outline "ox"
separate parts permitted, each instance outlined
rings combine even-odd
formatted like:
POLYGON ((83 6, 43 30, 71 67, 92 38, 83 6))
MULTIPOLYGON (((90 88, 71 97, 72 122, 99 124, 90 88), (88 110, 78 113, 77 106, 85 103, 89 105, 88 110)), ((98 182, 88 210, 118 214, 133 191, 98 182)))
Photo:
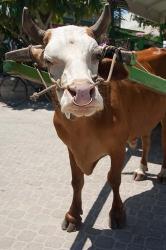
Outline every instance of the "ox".
MULTIPOLYGON (((127 79, 128 73, 122 64, 116 63, 114 69, 111 81, 107 86, 102 85, 98 86, 95 83, 95 76, 99 75, 106 80, 112 59, 106 59, 100 60, 100 55, 96 53, 98 45, 97 41, 102 34, 106 32, 111 18, 110 13, 110 5, 106 4, 104 9, 98 21, 91 27, 80 27, 72 25, 50 29, 46 31, 41 30, 32 20, 27 9, 24 9, 23 20, 23 28, 27 35, 31 37, 36 43, 41 44, 43 47, 31 49, 31 59, 41 65, 46 66, 53 80, 60 79, 60 85, 62 86, 52 93, 54 101, 58 100, 59 106, 56 110, 53 121, 58 135, 68 148, 72 175, 73 196, 71 205, 65 217, 62 228, 69 232, 74 231, 80 226, 81 222, 82 206, 81 193, 84 183, 84 174, 91 175, 98 161, 103 157, 107 155, 111 156, 111 167, 107 177, 113 191, 113 202, 112 207, 109 213, 109 224, 111 228, 121 228, 125 222, 125 213, 119 192, 119 188, 121 181, 121 172, 124 164, 126 141, 138 137, 148 135, 159 121, 163 120, 164 150, 166 154, 166 97, 152 91, 127 79)), ((138 60, 150 71, 155 74, 166 77, 165 67, 166 59, 166 49, 151 48, 138 53, 138 60)), ((165 160, 161 169, 164 172, 166 168, 165 160)))

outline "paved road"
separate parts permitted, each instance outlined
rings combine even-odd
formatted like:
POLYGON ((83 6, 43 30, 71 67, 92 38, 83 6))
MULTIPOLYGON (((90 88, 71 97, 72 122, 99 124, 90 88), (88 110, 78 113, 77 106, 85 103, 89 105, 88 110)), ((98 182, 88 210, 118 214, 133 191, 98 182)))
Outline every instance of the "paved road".
POLYGON ((85 185, 83 193, 83 204, 84 212, 82 229, 78 232, 72 233, 67 233, 61 230, 61 222, 66 211, 70 204, 72 190, 70 184, 70 171, 66 148, 58 138, 52 124, 53 112, 50 106, 44 103, 35 105, 27 104, 13 108, 8 107, 0 102, 0 249, 23 250, 105 250, 166 250, 166 185, 161 185, 156 182, 156 175, 160 169, 161 156, 160 141, 160 129, 156 129, 153 135, 153 145, 150 156, 149 175, 146 181, 140 182, 133 182, 132 177, 133 170, 138 166, 141 152, 139 148, 132 154, 128 149, 126 156, 126 162, 122 177, 121 194, 126 207, 127 215, 127 226, 122 230, 115 230, 113 231, 108 228, 108 213, 112 200, 112 193, 110 188, 106 183, 106 178, 110 163, 108 157, 102 159, 99 163, 92 176, 86 177, 85 185))

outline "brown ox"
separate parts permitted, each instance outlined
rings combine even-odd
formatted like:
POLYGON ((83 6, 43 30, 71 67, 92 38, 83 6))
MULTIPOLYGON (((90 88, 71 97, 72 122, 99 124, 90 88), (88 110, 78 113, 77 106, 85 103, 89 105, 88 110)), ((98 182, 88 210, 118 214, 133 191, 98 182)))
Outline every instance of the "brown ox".
MULTIPOLYGON (((164 152, 166 152, 166 128, 165 124, 166 104, 166 97, 147 89, 144 87, 128 80, 126 71, 122 64, 116 63, 113 73, 111 82, 106 86, 100 86, 94 85, 94 76, 98 71, 100 76, 106 79, 110 66, 111 60, 107 59, 101 60, 98 68, 98 58, 92 53, 97 45, 95 38, 99 38, 102 33, 106 31, 110 19, 108 5, 102 15, 94 26, 88 28, 73 26, 62 27, 50 30, 45 32, 39 29, 29 18, 28 14, 24 15, 23 24, 25 32, 32 36, 36 42, 44 44, 43 49, 31 49, 31 58, 41 64, 46 64, 51 75, 55 80, 60 76, 62 88, 53 93, 55 99, 58 100, 60 107, 55 111, 54 120, 54 125, 58 135, 68 148, 72 175, 73 197, 71 205, 65 216, 63 228, 70 232, 75 230, 81 223, 82 206, 81 193, 84 183, 84 174, 91 175, 98 161, 103 157, 107 155, 111 156, 111 168, 107 177, 113 191, 113 203, 109 215, 111 228, 120 228, 124 225, 125 219, 125 213, 119 192, 119 188, 121 181, 121 173, 124 162, 126 144, 127 140, 146 135, 154 128, 159 121, 163 120, 164 148, 164 152)), ((166 62, 166 49, 151 48, 137 53, 138 59, 147 69, 155 74, 166 78, 165 66, 166 62)), ((166 169, 165 160, 163 164, 163 169, 166 169)))
MULTIPOLYGON (((166 60, 166 50, 164 49, 155 48, 152 48, 145 50, 138 52, 137 51, 138 59, 144 67, 154 74, 166 79, 166 70, 165 66, 166 60), (150 54, 148 55, 150 56, 146 56, 146 53, 150 54)), ((141 159, 139 168, 134 171, 134 180, 139 181, 144 179, 146 174, 146 171, 148 171, 148 166, 147 166, 149 150, 150 148, 150 137, 151 131, 150 129, 149 134, 145 135, 142 136, 142 157, 141 159)), ((166 176, 166 147, 165 142, 166 144, 166 117, 164 117, 161 122, 162 128, 162 134, 163 156, 164 156, 163 167, 157 177, 161 183, 166 176)), ((135 148, 135 145, 136 141, 134 137, 133 145, 135 148)), ((132 146, 132 139, 131 141, 131 148, 132 146)), ((161 108, 164 109, 164 107, 161 108)))
MULTIPOLYGON (((103 111, 88 118, 81 118, 69 121, 64 116, 61 112, 55 112, 54 119, 54 124, 57 131, 58 135, 68 147, 72 173, 73 199, 69 210, 66 214, 64 228, 70 228, 70 223, 75 224, 80 223, 82 211, 81 200, 81 191, 84 183, 83 178, 84 173, 88 175, 92 173, 95 166, 98 161, 103 155, 111 155, 111 168, 107 177, 113 191, 113 203, 109 214, 110 218, 110 228, 120 228, 124 225, 125 213, 119 192, 119 188, 121 180, 121 173, 123 166, 126 142, 129 138, 133 138, 143 136, 143 156, 141 160, 141 164, 147 165, 147 156, 149 148, 149 133, 157 124, 162 119, 162 136, 164 159, 161 171, 159 175, 161 178, 165 176, 166 164, 166 97, 153 92, 135 83, 128 80, 115 80, 119 73, 115 71, 113 75, 114 80, 111 83, 111 90, 109 95, 105 99, 105 107, 103 111), (77 164, 78 159, 81 165, 77 164)), ((165 68, 166 62, 166 49, 151 48, 137 53, 139 61, 143 63, 146 68, 155 74, 166 78, 166 72, 165 68)), ((100 75, 106 79, 108 71, 105 71, 105 63, 110 60, 105 60, 100 64, 99 71, 100 75)))

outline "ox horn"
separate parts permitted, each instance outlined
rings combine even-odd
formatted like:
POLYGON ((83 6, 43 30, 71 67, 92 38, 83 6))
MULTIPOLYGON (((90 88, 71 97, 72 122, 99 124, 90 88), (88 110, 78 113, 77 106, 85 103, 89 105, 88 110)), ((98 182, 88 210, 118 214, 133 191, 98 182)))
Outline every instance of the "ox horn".
POLYGON ((32 53, 32 49, 41 49, 42 47, 41 45, 31 46, 31 45, 25 48, 15 50, 5 53, 5 59, 8 60, 13 60, 17 62, 30 62, 35 60, 32 53))
POLYGON ((32 40, 38 44, 43 44, 43 39, 45 32, 45 31, 39 28, 33 21, 29 12, 29 9, 26 7, 24 7, 22 17, 22 27, 25 33, 32 38, 32 40))
POLYGON ((101 15, 97 21, 94 25, 90 27, 92 30, 94 34, 96 39, 100 38, 101 35, 107 32, 108 27, 111 21, 111 10, 110 6, 111 7, 110 3, 106 3, 108 4, 105 4, 103 11, 101 15))

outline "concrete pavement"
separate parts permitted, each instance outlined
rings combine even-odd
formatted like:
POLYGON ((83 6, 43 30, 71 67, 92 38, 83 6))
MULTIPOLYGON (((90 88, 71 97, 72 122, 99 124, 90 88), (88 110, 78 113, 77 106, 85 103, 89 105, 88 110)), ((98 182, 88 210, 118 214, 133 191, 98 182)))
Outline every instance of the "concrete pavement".
POLYGON ((127 225, 124 229, 111 231, 108 227, 108 214, 112 201, 112 194, 111 189, 106 182, 106 178, 110 164, 109 157, 106 157, 99 162, 94 172, 91 176, 85 178, 85 184, 83 192, 83 207, 84 211, 83 220, 83 226, 79 232, 69 233, 61 230, 61 223, 70 205, 71 200, 72 190, 70 183, 71 177, 68 157, 66 147, 58 138, 52 123, 53 115, 53 111, 50 104, 44 103, 30 104, 26 104, 12 108, 0 102, 0 249, 23 250, 88 250, 166 250, 166 185, 161 185, 156 182, 156 175, 160 170, 161 156, 160 139, 160 132, 158 127, 153 135, 153 145, 150 156, 149 173, 147 180, 140 182, 134 182, 132 179, 132 171, 138 167, 141 152, 139 148, 132 153, 128 150, 126 156, 126 164, 122 175, 121 194, 122 198, 125 203, 127 214, 127 225))

